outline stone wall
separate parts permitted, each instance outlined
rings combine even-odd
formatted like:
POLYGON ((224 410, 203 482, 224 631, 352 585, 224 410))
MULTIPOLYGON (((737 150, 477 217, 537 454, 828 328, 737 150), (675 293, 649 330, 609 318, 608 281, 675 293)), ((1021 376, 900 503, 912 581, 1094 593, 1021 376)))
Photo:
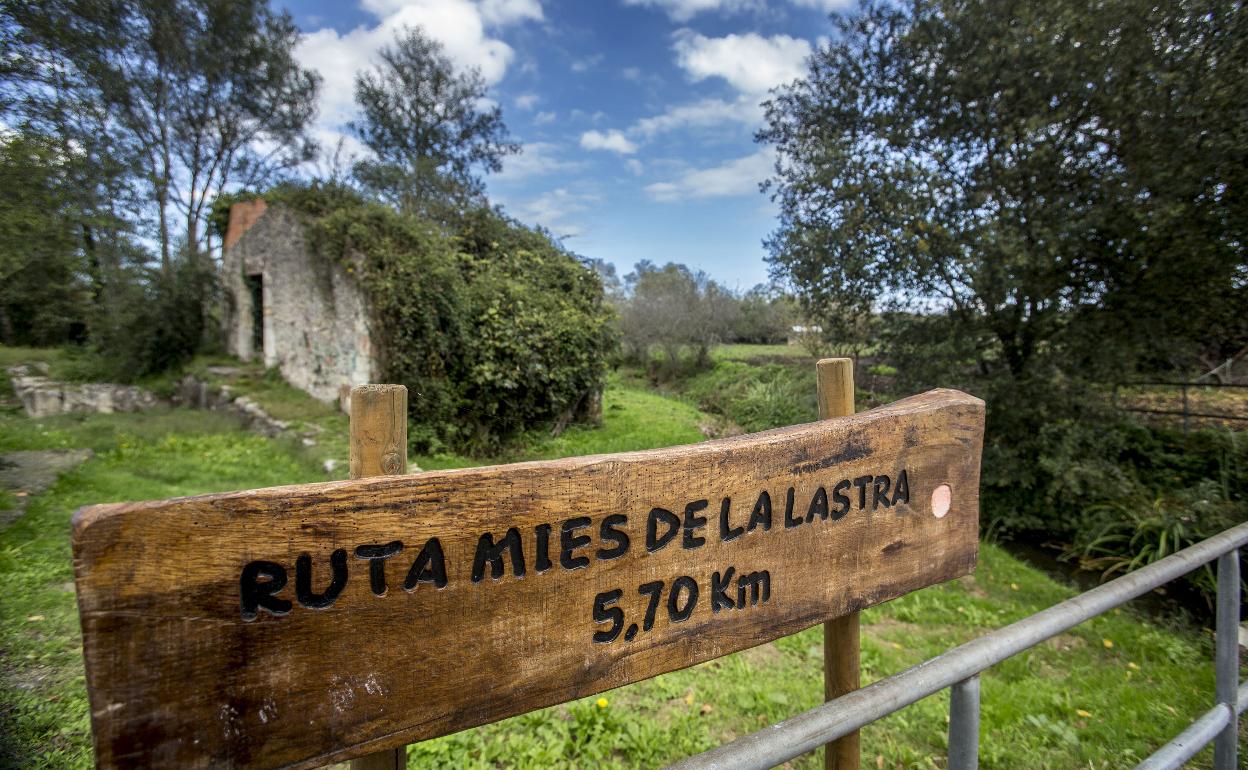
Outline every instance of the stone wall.
POLYGON ((231 210, 230 231, 235 240, 223 253, 223 281, 227 296, 226 318, 228 351, 244 361, 260 359, 266 367, 277 367, 286 381, 324 402, 344 401, 343 396, 352 386, 370 383, 377 375, 376 352, 372 342, 366 298, 358 284, 335 259, 316 255, 308 243, 306 229, 297 213, 279 204, 257 212, 255 204, 236 204, 231 210), (254 279, 259 276, 262 301, 262 350, 254 349, 254 279), (241 226, 235 228, 236 213, 241 226))
POLYGON ((52 380, 45 376, 45 372, 30 366, 16 366, 8 369, 14 391, 28 416, 38 418, 68 413, 104 413, 141 411, 156 406, 159 402, 156 396, 145 389, 133 386, 103 383, 67 383, 52 380))

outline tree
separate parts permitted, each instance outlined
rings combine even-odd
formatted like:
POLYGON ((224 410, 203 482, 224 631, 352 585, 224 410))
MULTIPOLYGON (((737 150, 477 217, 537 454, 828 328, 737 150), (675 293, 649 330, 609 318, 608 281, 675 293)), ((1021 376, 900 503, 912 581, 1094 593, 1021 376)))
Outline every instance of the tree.
POLYGON ((651 346, 658 346, 664 353, 669 372, 676 370, 682 349, 691 348, 694 353, 696 366, 702 367, 708 362, 710 348, 722 340, 735 324, 739 308, 736 298, 701 271, 693 271, 681 264, 669 263, 660 268, 647 261, 641 261, 626 279, 630 293, 620 309, 620 325, 624 343, 632 349, 632 353, 648 363, 651 346))
POLYGON ((733 341, 746 343, 765 344, 783 343, 787 339, 794 316, 789 299, 774 288, 763 284, 757 284, 740 298, 738 319, 733 331, 733 341))
POLYGON ((83 259, 82 269, 90 282, 91 322, 114 316, 119 295, 114 284, 128 266, 122 263, 135 253, 130 239, 135 223, 130 213, 143 207, 142 178, 133 163, 134 149, 123 132, 117 131, 113 106, 106 103, 92 85, 85 70, 72 63, 99 54, 86 28, 107 26, 107 19, 90 14, 96 7, 53 1, 37 5, 0 0, 0 48, 5 54, 0 65, 0 116, 26 138, 43 143, 47 150, 42 159, 52 166, 27 177, 33 185, 55 166, 57 203, 54 210, 73 221, 83 259))
POLYGON ((295 63, 292 53, 300 35, 289 12, 274 13, 264 0, 52 0, 31 4, 7 0, 0 8, 0 19, 15 53, 5 60, 4 80, 20 97, 2 105, 24 124, 61 136, 67 147, 87 142, 87 155, 98 160, 100 174, 118 188, 140 189, 149 201, 138 218, 159 243, 162 266, 169 267, 175 239, 171 217, 182 216, 184 241, 194 252, 209 246, 202 224, 211 198, 231 186, 262 187, 311 156, 314 146, 305 133, 315 111, 318 77, 295 63))
POLYGON ((83 274, 72 199, 64 190, 70 177, 67 160, 58 154, 55 142, 44 137, 15 134, 0 139, 0 343, 7 345, 54 345, 69 339, 73 325, 82 323, 86 288, 79 278, 83 274))
POLYGON ((767 105, 767 125, 757 137, 778 147, 777 173, 770 186, 781 209, 781 224, 767 243, 774 272, 797 287, 807 308, 833 307, 843 314, 893 309, 924 311, 927 349, 943 351, 939 361, 1013 383, 1049 381, 1055 372, 1093 375, 1148 362, 1156 349, 1186 350, 1218 334, 1217 345, 1234 349, 1244 343, 1248 191, 1248 13, 1242 5, 1205 0, 1022 3, 957 0, 922 0, 904 6, 870 2, 857 14, 836 18, 837 35, 812 58, 807 78, 778 91, 767 105))
POLYGON ((363 186, 385 201, 406 211, 427 213, 434 204, 479 199, 484 187, 477 173, 501 171, 503 157, 519 152, 519 145, 510 141, 498 106, 482 108, 487 91, 485 81, 476 69, 457 72, 440 44, 415 27, 396 34, 395 42, 379 51, 380 62, 373 70, 357 75, 354 96, 363 116, 350 126, 359 139, 376 157, 358 162, 354 172, 363 186))

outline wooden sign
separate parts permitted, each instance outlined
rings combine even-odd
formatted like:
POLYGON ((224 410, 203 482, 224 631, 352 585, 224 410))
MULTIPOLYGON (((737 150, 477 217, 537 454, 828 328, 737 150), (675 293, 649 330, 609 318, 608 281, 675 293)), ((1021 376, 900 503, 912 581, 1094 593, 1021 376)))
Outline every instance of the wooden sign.
POLYGON ((956 391, 934 391, 855 416, 671 449, 83 508, 74 520, 73 543, 97 761, 102 767, 311 767, 444 734, 602 691, 755 646, 827 620, 969 572, 976 562, 983 402, 956 391))

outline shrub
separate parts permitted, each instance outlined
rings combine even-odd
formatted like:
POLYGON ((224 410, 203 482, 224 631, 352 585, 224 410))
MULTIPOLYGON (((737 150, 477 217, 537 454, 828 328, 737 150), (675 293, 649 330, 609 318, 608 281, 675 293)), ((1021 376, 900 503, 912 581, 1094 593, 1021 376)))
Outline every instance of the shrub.
POLYGON ((66 374, 71 379, 129 382, 181 366, 192 359, 215 334, 205 310, 215 304, 216 280, 212 269, 204 256, 184 251, 173 259, 167 271, 150 271, 147 277, 118 287, 112 311, 94 320, 91 347, 86 354, 71 357, 66 374))
POLYGON ((704 410, 725 416, 749 432, 813 421, 817 416, 816 391, 813 369, 806 371, 780 364, 758 366, 736 361, 720 361, 710 370, 690 379, 684 392, 704 410))
MULTIPOLYGON (((1013 539, 1066 543, 1064 557, 1107 576, 1141 567, 1248 519, 1248 441, 1232 431, 1195 431, 1189 434, 1109 418, 1058 421, 1038 427, 1031 438, 986 443, 983 464, 983 510, 991 528, 1013 539)), ((1185 582, 1211 601, 1212 573, 1206 570, 1191 574, 1185 582)))
MULTIPOLYGON (((1142 488, 1132 495, 1121 500, 1092 506, 1085 510, 1085 518, 1076 532, 1075 543, 1064 554, 1065 559, 1078 559, 1083 568, 1101 570, 1104 578, 1127 572, 1152 563, 1214 535, 1248 518, 1244 505, 1226 498, 1226 487, 1211 479, 1203 479, 1191 487, 1170 491, 1154 492, 1151 496, 1142 488)), ((1202 594, 1211 609, 1216 591, 1216 577, 1211 563, 1187 575, 1184 580, 1202 594)))

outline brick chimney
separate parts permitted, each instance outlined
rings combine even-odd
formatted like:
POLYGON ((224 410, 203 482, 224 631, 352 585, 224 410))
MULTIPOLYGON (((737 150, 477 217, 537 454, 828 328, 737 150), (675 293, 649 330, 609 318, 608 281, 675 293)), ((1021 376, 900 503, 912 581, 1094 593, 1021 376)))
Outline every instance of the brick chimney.
POLYGON ((251 201, 246 201, 235 203, 231 206, 228 226, 223 248, 230 248, 238 241, 247 230, 251 228, 267 209, 267 203, 262 199, 258 198, 251 201))

